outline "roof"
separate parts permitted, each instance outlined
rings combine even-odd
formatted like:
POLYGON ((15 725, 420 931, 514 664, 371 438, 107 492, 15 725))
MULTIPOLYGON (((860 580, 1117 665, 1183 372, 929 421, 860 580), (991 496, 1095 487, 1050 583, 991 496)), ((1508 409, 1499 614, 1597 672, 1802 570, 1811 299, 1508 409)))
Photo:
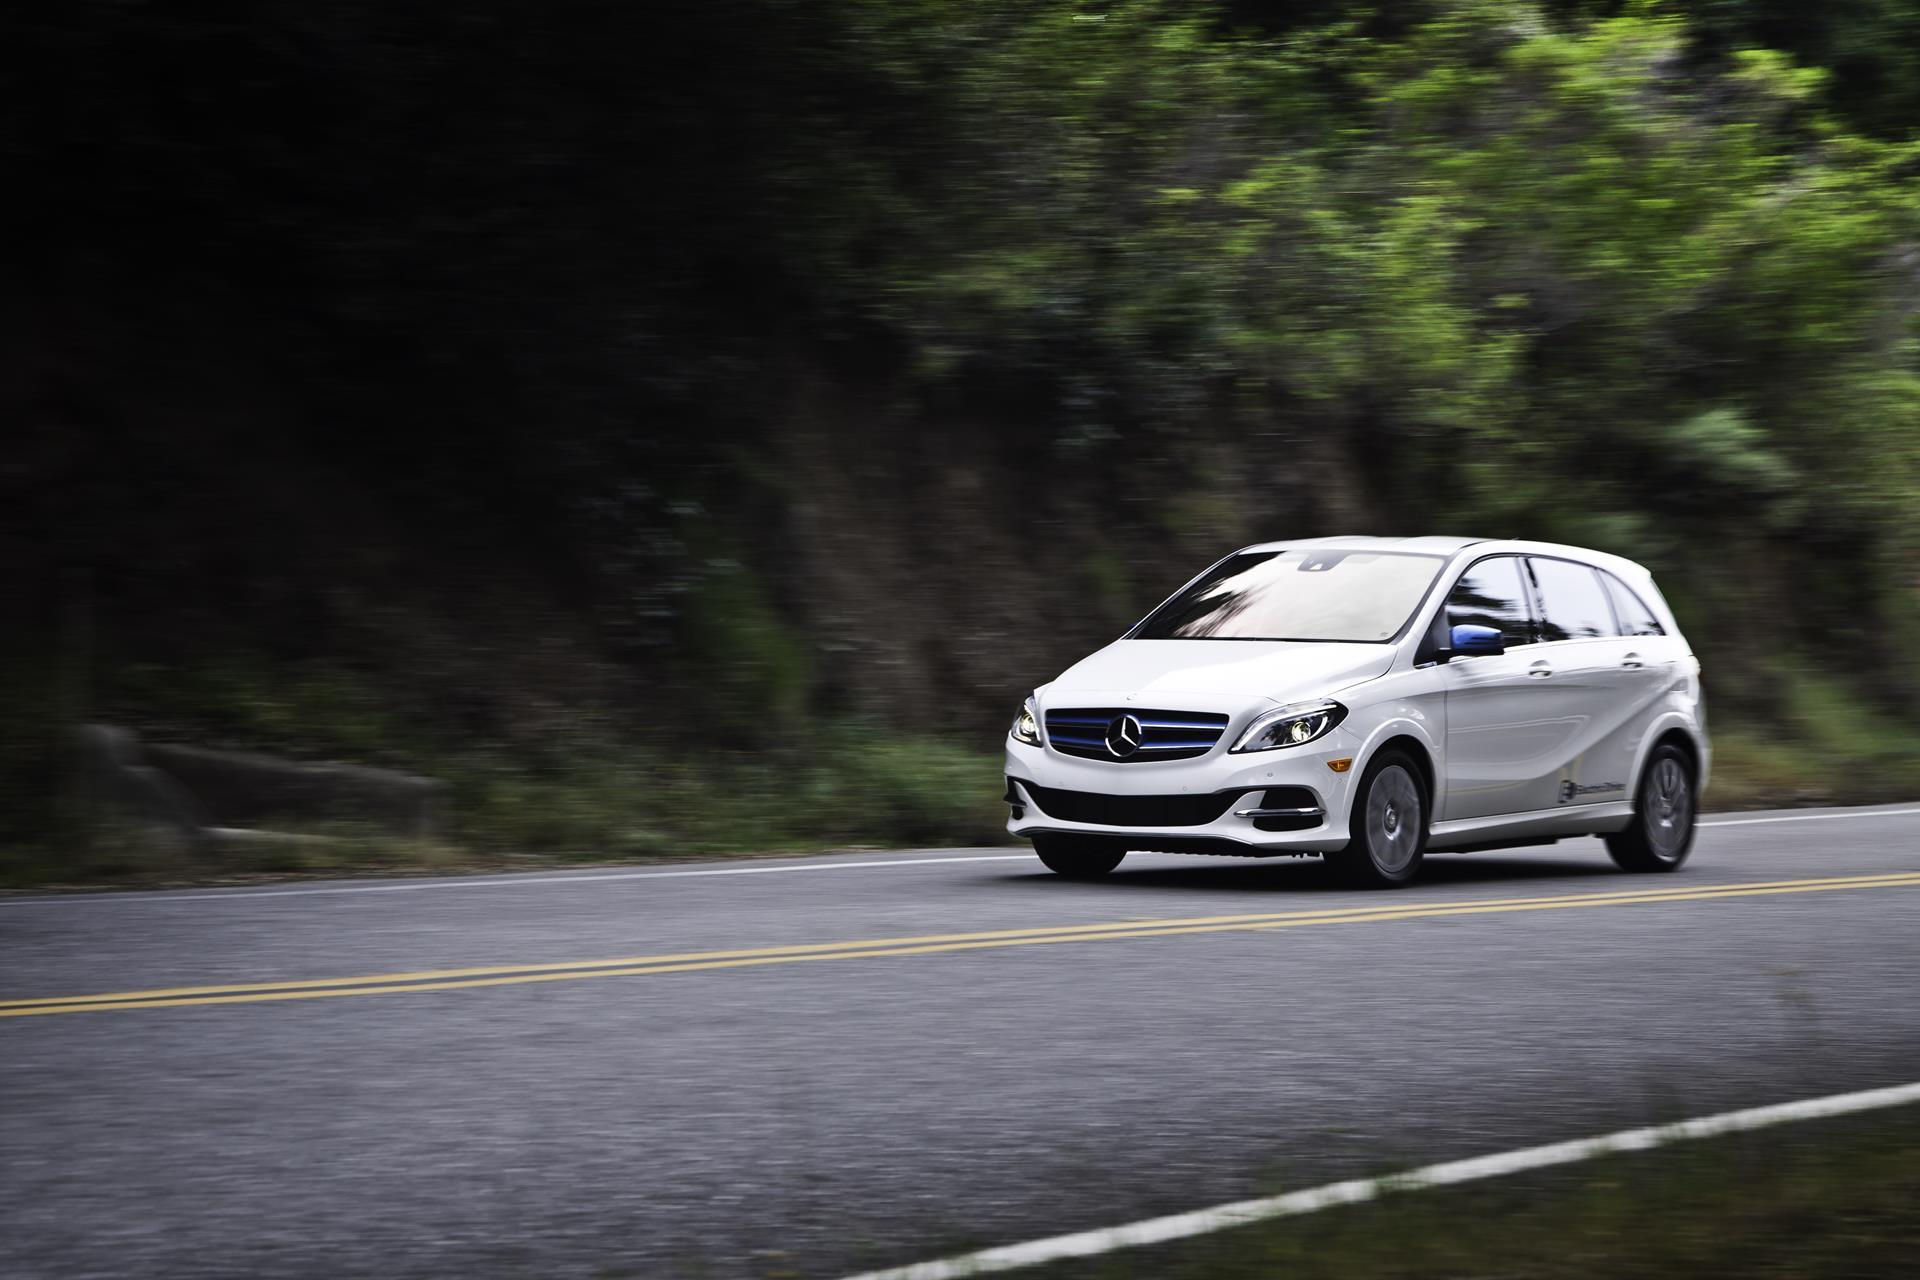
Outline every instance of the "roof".
POLYGON ((1250 551, 1265 551, 1314 547, 1328 548, 1390 550, 1412 553, 1450 555, 1487 539, 1444 536, 1385 537, 1363 535, 1349 535, 1267 542, 1244 549, 1250 551))
POLYGON ((1245 551, 1277 551, 1310 548, 1391 551, 1452 557, 1471 547, 1477 555, 1503 553, 1569 557, 1643 579, 1651 576, 1644 566, 1626 558, 1589 548, 1521 539, 1498 539, 1439 536, 1386 537, 1353 535, 1267 542, 1244 548, 1245 551))

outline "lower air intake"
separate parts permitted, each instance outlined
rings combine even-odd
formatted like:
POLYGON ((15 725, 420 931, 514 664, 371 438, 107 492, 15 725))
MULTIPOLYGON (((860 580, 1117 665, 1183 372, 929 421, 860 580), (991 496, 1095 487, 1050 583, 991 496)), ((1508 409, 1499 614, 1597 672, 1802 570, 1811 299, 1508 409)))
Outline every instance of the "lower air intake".
POLYGON ((1022 780, 1019 784, 1039 811, 1064 821, 1122 827, 1161 828, 1205 825, 1221 817, 1242 792, 1226 792, 1195 795, 1115 795, 1042 787, 1022 780))

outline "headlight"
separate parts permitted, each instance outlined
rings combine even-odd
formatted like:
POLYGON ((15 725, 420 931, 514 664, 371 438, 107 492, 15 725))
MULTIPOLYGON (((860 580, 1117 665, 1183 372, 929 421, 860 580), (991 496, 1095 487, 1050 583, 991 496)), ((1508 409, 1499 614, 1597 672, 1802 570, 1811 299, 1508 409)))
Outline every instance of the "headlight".
POLYGON ((1035 746, 1042 746, 1039 728, 1032 701, 1029 699, 1023 706, 1012 725, 1011 736, 1018 741, 1035 746))
POLYGON ((1232 752, 1253 752, 1302 745, 1324 736, 1345 718, 1348 709, 1338 702, 1328 700, 1314 703, 1295 704, 1281 707, 1257 717, 1248 727, 1232 748, 1232 752))

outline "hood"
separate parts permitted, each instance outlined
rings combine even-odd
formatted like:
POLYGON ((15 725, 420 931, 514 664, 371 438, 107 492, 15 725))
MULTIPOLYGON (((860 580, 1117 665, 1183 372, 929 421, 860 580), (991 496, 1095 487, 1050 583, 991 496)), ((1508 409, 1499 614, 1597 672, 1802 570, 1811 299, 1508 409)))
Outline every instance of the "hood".
POLYGON ((1384 675, 1391 665, 1397 648, 1386 644, 1201 640, 1119 640, 1069 668, 1045 690, 1048 703, 1059 705, 1064 694, 1077 699, 1098 695, 1106 702, 1133 695, 1140 699, 1175 700, 1182 696, 1267 698, 1279 703, 1327 696, 1357 683, 1384 675))

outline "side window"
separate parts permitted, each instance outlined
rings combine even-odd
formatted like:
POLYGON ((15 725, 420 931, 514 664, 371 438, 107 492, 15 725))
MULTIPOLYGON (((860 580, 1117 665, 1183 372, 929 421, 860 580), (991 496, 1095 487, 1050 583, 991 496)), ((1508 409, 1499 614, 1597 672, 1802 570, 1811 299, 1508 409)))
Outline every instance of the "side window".
POLYGON ((1484 559, 1470 567, 1454 586, 1446 601, 1447 626, 1476 625, 1497 628, 1503 632, 1509 648, 1532 643, 1531 617, 1519 559, 1510 555, 1484 559))
POLYGON ((1613 604, 1620 626, 1621 634, 1629 636, 1657 636, 1665 634, 1664 629, 1654 614, 1629 587, 1613 575, 1601 570, 1601 576, 1613 604))
POLYGON ((1607 594, 1595 569, 1568 561, 1530 557, 1529 563, 1539 589, 1541 606, 1540 639, 1550 641, 1614 636, 1618 633, 1607 594))

